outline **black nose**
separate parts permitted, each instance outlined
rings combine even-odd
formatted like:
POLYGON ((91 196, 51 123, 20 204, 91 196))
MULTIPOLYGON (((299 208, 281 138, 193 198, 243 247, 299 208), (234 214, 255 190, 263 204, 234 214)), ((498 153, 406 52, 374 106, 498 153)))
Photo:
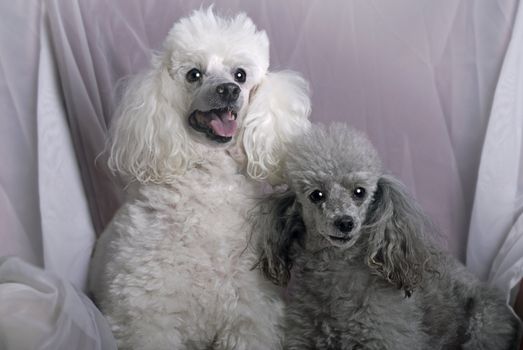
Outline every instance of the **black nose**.
POLYGON ((223 101, 229 103, 234 102, 238 99, 240 92, 240 88, 237 84, 231 83, 223 83, 225 84, 221 84, 216 87, 216 92, 220 97, 223 101))
POLYGON ((354 222, 351 216, 344 216, 335 220, 334 224, 336 228, 341 231, 341 232, 346 233, 350 232, 354 227, 354 222))

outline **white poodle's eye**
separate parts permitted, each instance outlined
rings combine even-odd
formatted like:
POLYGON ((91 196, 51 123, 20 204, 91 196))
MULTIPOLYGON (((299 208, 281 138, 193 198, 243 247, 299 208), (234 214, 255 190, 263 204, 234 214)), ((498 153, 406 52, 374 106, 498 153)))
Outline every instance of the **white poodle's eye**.
POLYGON ((236 82, 240 83, 244 83, 246 81, 246 77, 247 75, 244 69, 238 68, 234 74, 234 78, 236 82))
POLYGON ((202 77, 202 73, 198 70, 199 69, 193 68, 186 74, 186 80, 191 83, 199 81, 202 77))
POLYGON ((322 191, 318 190, 315 190, 309 194, 309 200, 313 203, 319 203, 325 200, 325 195, 322 191))
POLYGON ((363 187, 358 187, 354 189, 353 193, 353 197, 357 199, 363 199, 365 197, 366 191, 363 187))

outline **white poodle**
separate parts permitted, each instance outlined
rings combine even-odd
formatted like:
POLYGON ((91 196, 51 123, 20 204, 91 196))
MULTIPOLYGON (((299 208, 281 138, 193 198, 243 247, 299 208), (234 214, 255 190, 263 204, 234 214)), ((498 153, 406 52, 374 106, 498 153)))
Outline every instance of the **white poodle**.
POLYGON ((275 184, 279 178, 280 159, 286 141, 308 129, 310 106, 307 83, 292 72, 269 73, 268 39, 264 31, 257 31, 252 21, 244 13, 232 18, 217 17, 211 8, 197 11, 176 23, 165 40, 163 52, 152 59, 152 68, 131 82, 119 107, 111 138, 109 166, 128 181, 128 198, 97 243, 90 272, 90 286, 95 300, 110 322, 120 349, 279 349, 283 307, 278 290, 253 269, 256 259, 254 252, 248 249, 248 231, 246 213, 261 190, 263 179, 275 184))

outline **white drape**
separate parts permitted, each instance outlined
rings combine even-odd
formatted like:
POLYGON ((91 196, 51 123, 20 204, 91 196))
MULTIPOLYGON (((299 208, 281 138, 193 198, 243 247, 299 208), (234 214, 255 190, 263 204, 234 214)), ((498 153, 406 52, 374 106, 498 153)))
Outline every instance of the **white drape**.
POLYGON ((43 255, 38 195, 36 100, 36 90, 38 71, 39 45, 39 31, 41 5, 38 3, 28 0, 15 2, 0 1, 0 160, 0 255, 14 254, 22 257, 26 260, 38 265, 43 265, 43 255))
POLYGON ((91 251, 95 241, 95 234, 90 215, 71 138, 59 82, 57 76, 56 62, 52 52, 50 41, 50 33, 45 27, 47 23, 42 21, 39 62, 37 97, 37 112, 38 168, 39 169, 38 180, 44 265, 46 269, 54 272, 72 283, 79 288, 85 289, 91 251))
POLYGON ((0 349, 6 350, 116 350, 116 346, 108 324, 100 312, 88 298, 66 281, 50 273, 34 267, 17 258, 10 258, 0 257, 0 349))
POLYGON ((523 4, 520 3, 510 43, 505 58, 497 86, 482 153, 474 204, 472 213, 467 253, 467 265, 476 274, 493 285, 504 291, 513 298, 516 293, 518 284, 523 277, 523 4))

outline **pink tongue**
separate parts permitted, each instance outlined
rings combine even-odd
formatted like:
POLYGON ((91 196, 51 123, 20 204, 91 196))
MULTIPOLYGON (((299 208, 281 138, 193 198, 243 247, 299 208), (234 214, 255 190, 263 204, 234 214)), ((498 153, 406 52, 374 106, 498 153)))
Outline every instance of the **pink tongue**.
POLYGON ((215 134, 224 137, 232 137, 235 133, 237 126, 237 124, 231 112, 225 112, 219 115, 213 113, 211 117, 212 119, 209 124, 215 134))

